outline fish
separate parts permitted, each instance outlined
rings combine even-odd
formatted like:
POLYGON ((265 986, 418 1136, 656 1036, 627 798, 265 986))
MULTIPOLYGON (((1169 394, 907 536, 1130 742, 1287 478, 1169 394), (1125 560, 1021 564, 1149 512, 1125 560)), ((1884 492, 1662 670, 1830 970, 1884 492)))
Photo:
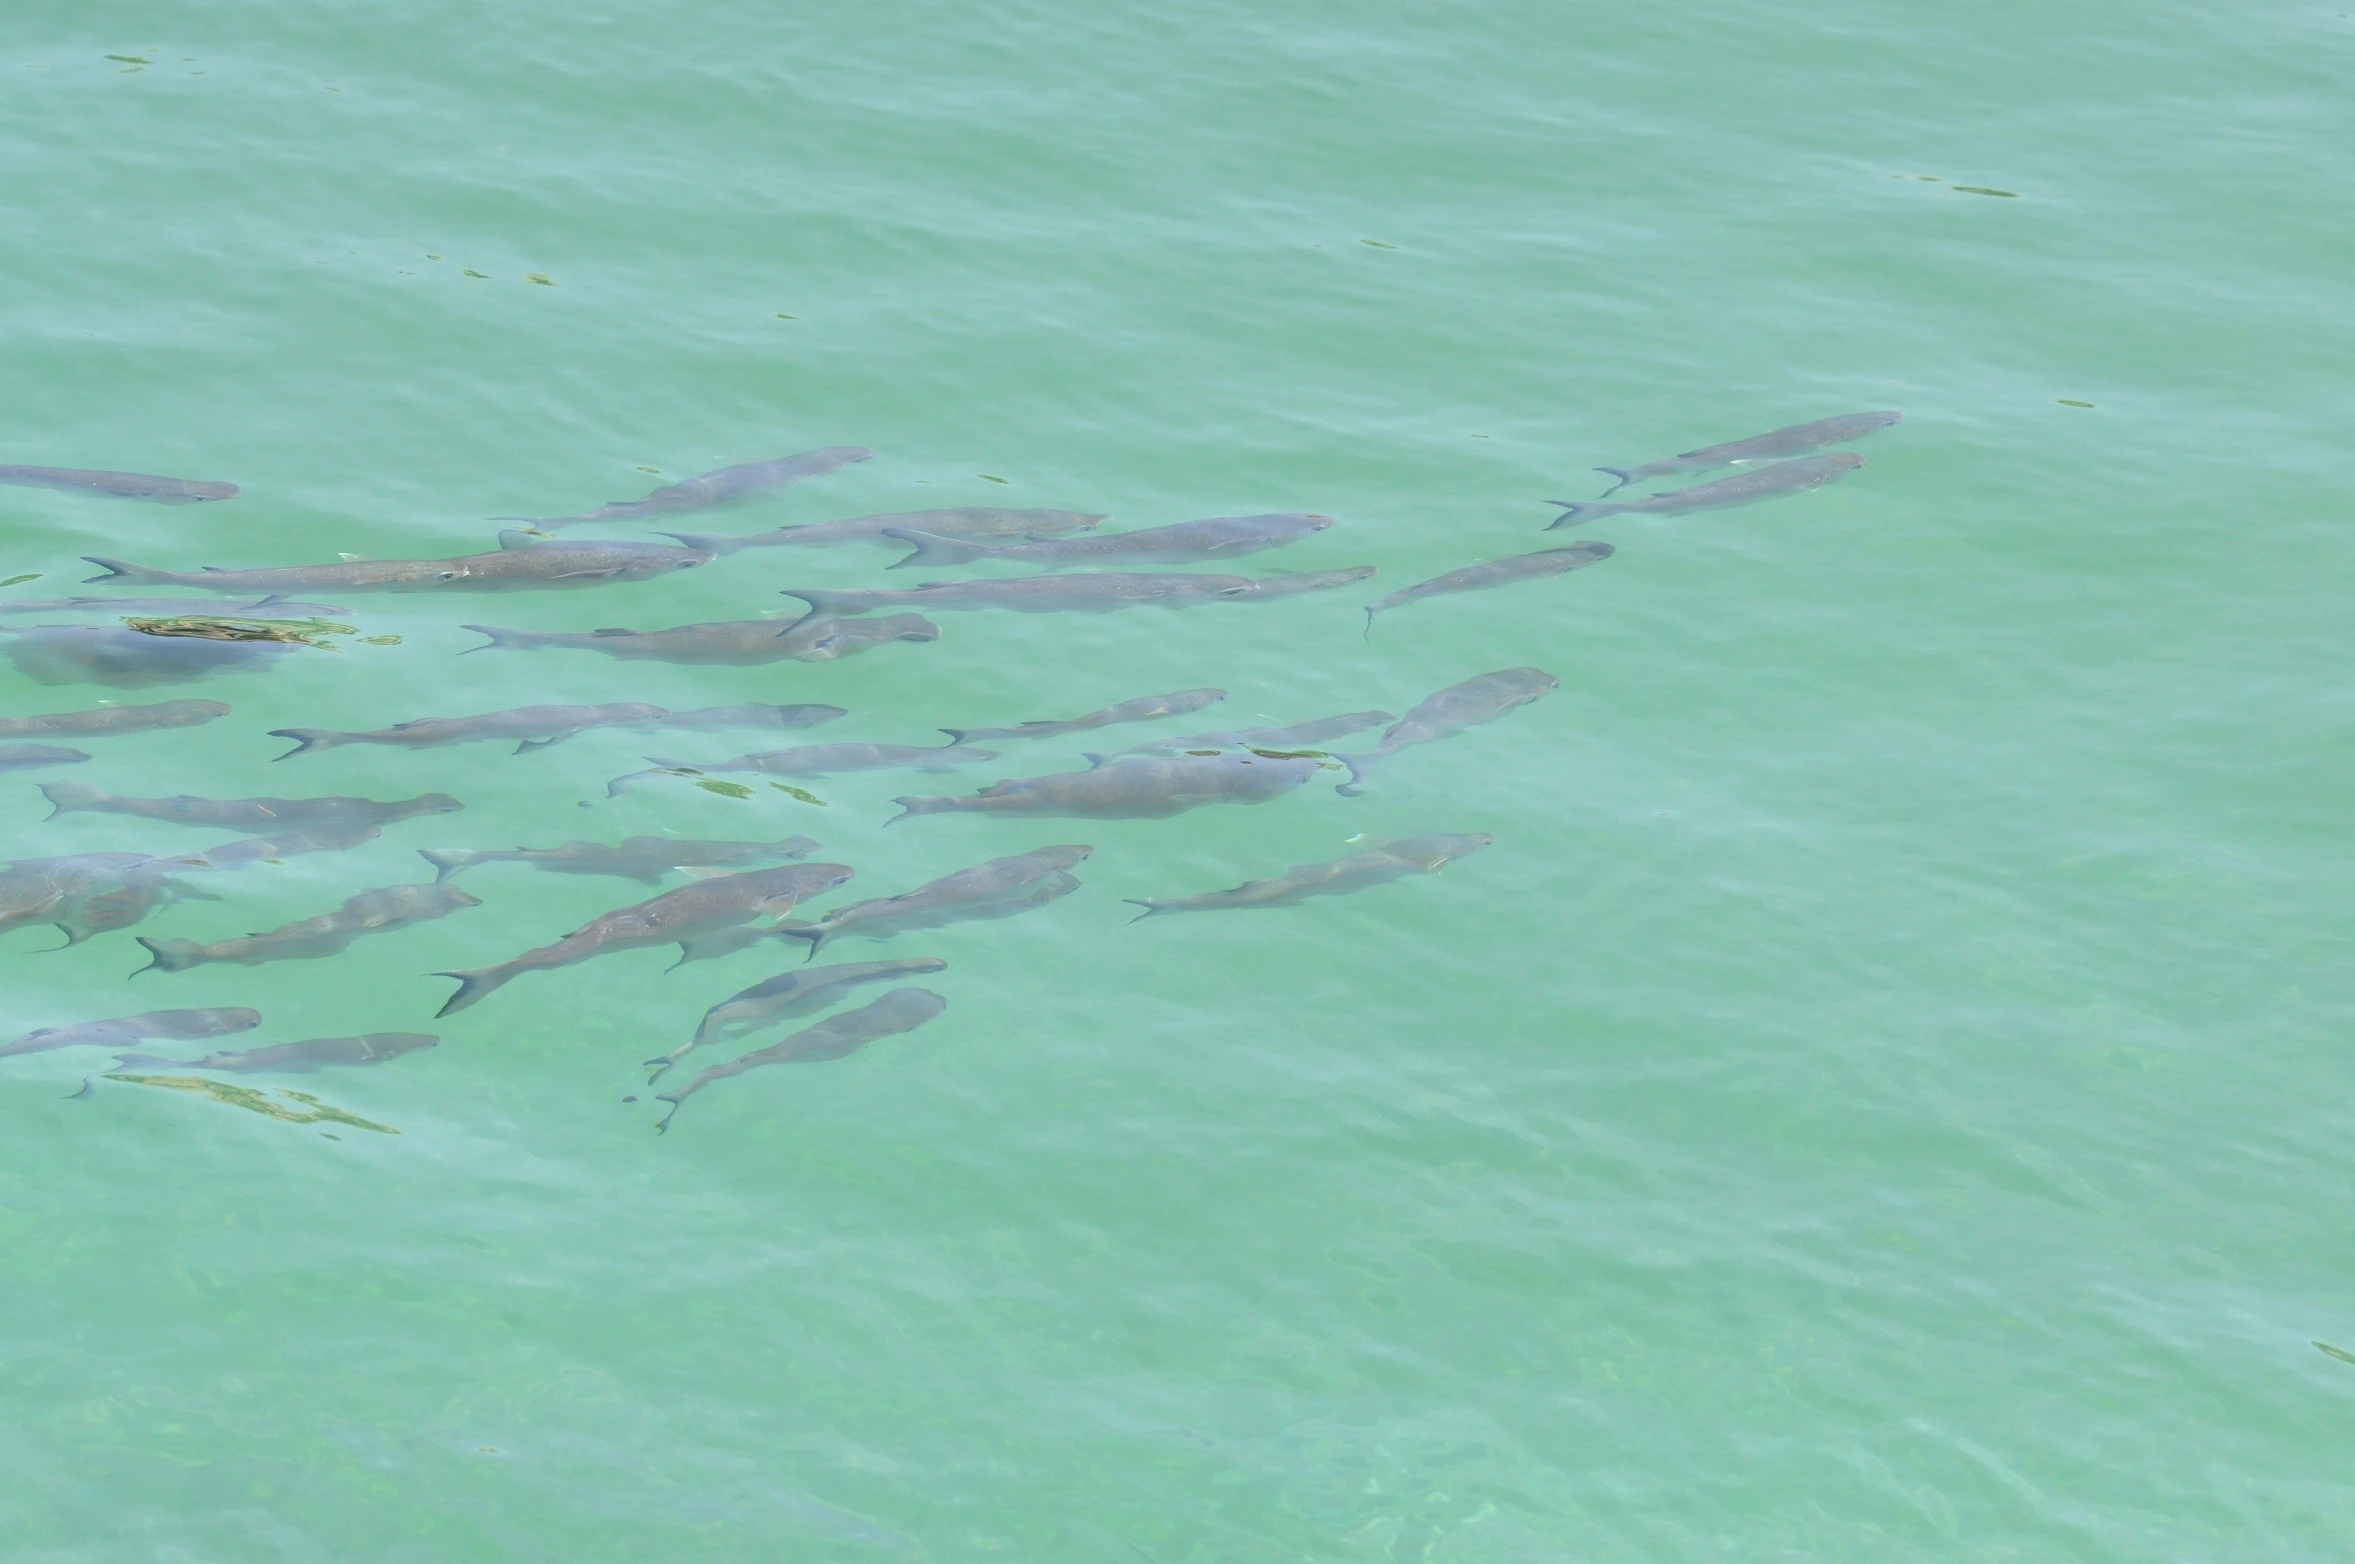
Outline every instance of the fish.
POLYGON ((491 967, 433 974, 456 979, 460 985, 437 1014, 443 1017, 463 1011, 526 971, 548 970, 618 952, 680 942, 700 934, 746 922, 763 913, 787 913, 796 902, 823 894, 849 880, 854 872, 845 864, 795 864, 702 880, 634 905, 608 912, 550 944, 491 967))
POLYGON ((1378 613, 1431 597, 1498 586, 1518 581, 1556 576, 1600 562, 1615 553, 1614 545, 1602 542, 1584 542, 1564 547, 1496 559, 1458 569, 1401 590, 1366 608, 1368 635, 1378 613))
POLYGON ((820 844, 804 835, 773 842, 685 840, 638 835, 611 845, 576 840, 551 849, 473 850, 424 849, 419 854, 437 869, 437 881, 447 881, 468 869, 491 861, 519 863, 550 872, 630 878, 657 885, 668 870, 693 867, 741 867, 773 860, 803 858, 820 844))
POLYGON ((438 883, 408 884, 361 892, 347 899, 335 911, 282 925, 274 929, 208 944, 191 940, 138 937, 153 959, 144 971, 178 972, 203 964, 228 963, 250 966, 281 960, 318 959, 339 954, 358 938, 371 934, 391 932, 482 904, 479 899, 459 888, 438 883))
POLYGON ((1394 714, 1380 710, 1370 710, 1337 715, 1288 726, 1255 728, 1202 734, 1153 741, 1121 753, 1128 754, 1167 754, 1188 750, 1222 748, 1246 748, 1284 750, 1300 750, 1395 720, 1394 714))
POLYGON ((1059 721, 1032 721, 1009 727, 970 729, 940 729, 959 744, 1004 740, 1046 738, 1087 731, 1110 725, 1148 720, 1193 712, 1225 699, 1224 689, 1205 687, 1125 700, 1075 718, 1059 721))
POLYGON ((1606 496, 1626 486, 1655 478, 1740 463, 1804 456, 1828 446, 1847 443, 1903 421, 1903 414, 1895 411, 1879 411, 1834 416, 1771 431, 1761 435, 1696 450, 1630 468, 1602 467, 1595 469, 1618 479, 1606 496))
POLYGON ((942 1013, 947 1003, 937 992, 903 986, 864 1006, 833 1016, 768 1047, 703 1071, 675 1093, 658 1094, 657 1099, 673 1105, 656 1127, 658 1133, 666 1131, 683 1101, 710 1083, 768 1064, 814 1062, 843 1058, 874 1041, 914 1029, 942 1013))
POLYGON ((1025 612, 1104 612, 1136 606, 1184 607, 1212 600, 1261 600, 1344 586, 1374 575, 1374 566, 1325 571, 1284 573, 1259 579, 1208 573, 1091 573, 934 582, 907 589, 786 589, 784 594, 808 602, 814 614, 855 615, 886 607, 910 607, 922 610, 972 610, 999 608, 1025 612))
POLYGON ((1385 842, 1332 862, 1293 866, 1279 875, 1249 881, 1227 890, 1174 898, 1127 898, 1145 910, 1136 920, 1178 912, 1293 906, 1310 897, 1347 894, 1414 874, 1436 873, 1447 864, 1493 844, 1493 837, 1486 833, 1424 835, 1385 842))
POLYGON ((233 641, 149 635, 124 626, 86 625, 46 625, 25 627, 0 626, 0 635, 11 637, 5 653, 26 677, 45 685, 89 683, 128 689, 197 682, 221 673, 265 669, 294 648, 291 643, 269 640, 233 641))
POLYGON ((43 783, 40 790, 53 806, 52 819, 70 812, 104 812, 231 829, 266 831, 272 828, 340 827, 387 824, 420 815, 455 812, 465 806, 447 794, 434 793, 389 803, 339 795, 295 800, 271 797, 216 801, 187 794, 164 798, 133 798, 110 795, 78 782, 43 783))
POLYGON ((351 613, 350 608, 267 597, 239 605, 214 604, 203 598, 179 597, 128 598, 80 596, 54 600, 0 600, 0 614, 47 612, 100 612, 127 615, 173 615, 195 608, 206 608, 223 617, 259 614, 297 618, 343 618, 351 613))
POLYGON ((952 812, 1099 818, 1164 818, 1210 802, 1254 803, 1269 800, 1304 784, 1324 763, 1317 757, 1245 750, 1204 755, 1091 757, 1091 770, 996 782, 972 795, 961 797, 902 797, 894 800, 904 811, 886 825, 919 815, 952 812))
POLYGON ((104 707, 92 710, 0 719, 0 738, 55 735, 91 737, 200 725, 230 714, 231 706, 220 702, 196 699, 180 699, 144 706, 104 707))
POLYGON ((735 1041, 783 1021, 826 1008, 854 986, 943 971, 948 963, 937 958, 928 957, 860 963, 848 963, 788 971, 742 990, 707 1010, 693 1037, 668 1054, 644 1062, 656 1072, 647 1081, 650 1085, 687 1053, 704 1044, 735 1041))
POLYGON ((0 869, 0 932, 37 923, 50 923, 66 936, 63 948, 75 946, 98 934, 135 925, 157 908, 185 900, 219 900, 172 877, 171 871, 180 867, 210 867, 202 863, 160 859, 142 854, 98 852, 10 862, 0 869))
POLYGON ((740 705, 703 708, 686 712, 672 712, 631 725, 638 728, 709 731, 745 728, 796 730, 817 726, 849 715, 844 708, 820 703, 784 704, 749 703, 740 705))
POLYGON ((1564 510, 1546 531, 1618 514, 1673 515, 1694 511, 1728 508, 1815 490, 1860 468, 1866 459, 1844 452, 1786 460, 1692 487, 1660 493, 1629 503, 1546 501, 1564 510))
POLYGON ((144 1054, 123 1055, 116 1060, 116 1067, 161 1067, 240 1073, 310 1073, 327 1066, 352 1066, 376 1063, 438 1046, 439 1038, 431 1034, 394 1032, 309 1040, 256 1049, 217 1052, 191 1062, 144 1054))
POLYGON ((859 446, 838 446, 818 449, 778 459, 723 467, 682 482, 659 488, 639 501, 611 501, 586 513, 552 518, 498 517, 494 520, 523 522, 546 531, 588 523, 665 517, 744 504, 808 478, 828 475, 844 466, 868 460, 876 453, 859 446))
POLYGON ((1333 525, 1332 517, 1311 513, 1274 513, 1259 515, 1211 518, 1122 533, 1005 544, 931 533, 915 528, 888 528, 884 536, 913 547, 914 552, 887 568, 941 568, 987 559, 1042 565, 1184 563, 1234 558, 1293 543, 1333 525))
POLYGON ((218 1036, 253 1029, 263 1019, 257 1010, 239 1007, 158 1010, 125 1017, 42 1028, 26 1033, 0 1048, 0 1058, 78 1046, 118 1048, 153 1039, 186 1040, 218 1036))
POLYGON ((344 851, 380 837, 383 831, 373 824, 358 823, 323 826, 289 831, 268 836, 239 839, 203 850, 177 861, 214 869, 232 869, 258 862, 267 863, 314 852, 344 851))
POLYGON ((616 797, 649 779, 663 775, 700 775, 717 772, 744 772, 793 777, 816 777, 851 772, 906 768, 934 772, 998 758, 998 752, 952 744, 944 746, 909 746, 859 743, 802 746, 771 752, 741 755, 729 760, 699 765, 660 757, 647 757, 651 769, 616 778, 608 785, 608 797, 616 797))
POLYGON ((1367 770, 1406 747, 1453 737, 1470 727, 1491 721, 1558 688, 1558 678, 1530 666, 1485 673, 1437 692, 1421 702, 1383 734, 1372 751, 1335 756, 1349 767, 1350 778, 1335 790, 1343 796, 1358 796, 1367 770))
POLYGON ((188 480, 124 472, 9 465, 0 465, 0 483, 72 492, 94 493, 166 504, 188 504, 232 499, 241 492, 236 484, 222 481, 188 480))
POLYGON ((1065 844, 997 858, 934 880, 898 896, 861 901, 835 910, 812 923, 781 923, 774 931, 779 937, 806 940, 811 958, 833 939, 849 935, 881 941, 911 930, 937 928, 953 922, 1003 918, 1043 904, 1079 887, 1068 871, 1093 853, 1092 845, 1065 844))
POLYGON ((822 616, 806 616, 786 626, 763 620, 703 623, 645 632, 609 627, 585 633, 542 632, 478 625, 460 627, 489 638, 485 644, 468 651, 566 649, 597 651, 616 658, 693 665, 753 666, 788 660, 816 663, 832 661, 893 641, 937 641, 940 629, 917 614, 899 614, 853 623, 822 616))
POLYGON ((1091 529, 1110 518, 1106 515, 1047 509, 1006 509, 977 507, 881 514, 776 529, 766 533, 740 537, 690 533, 661 533, 688 547, 724 556, 747 548, 789 546, 828 546, 858 543, 892 543, 886 534, 895 529, 913 529, 947 537, 1043 539, 1091 529))
POLYGON ((586 587, 661 578, 708 563, 715 556, 705 551, 642 542, 536 542, 522 532, 502 532, 498 551, 444 559, 408 560, 358 560, 322 565, 175 572, 107 557, 84 556, 106 572, 87 583, 117 582, 146 586, 172 586, 239 595, 317 592, 495 592, 586 587))
POLYGON ((379 730, 361 732, 304 728, 270 730, 268 736, 295 740, 295 748, 273 758, 278 760, 355 743, 420 749, 480 741, 517 740, 514 755, 545 748, 595 727, 639 725, 669 715, 663 707, 644 703, 615 703, 600 705, 550 705, 525 707, 464 717, 415 719, 379 730))
POLYGON ((58 746, 17 744, 0 744, 0 772, 86 762, 92 758, 87 752, 58 746))

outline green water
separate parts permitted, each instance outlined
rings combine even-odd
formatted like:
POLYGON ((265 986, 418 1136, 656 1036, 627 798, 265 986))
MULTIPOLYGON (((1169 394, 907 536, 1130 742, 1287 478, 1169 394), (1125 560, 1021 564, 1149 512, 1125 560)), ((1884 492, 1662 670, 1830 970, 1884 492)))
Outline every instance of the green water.
POLYGON ((208 728, 90 741, 90 765, 0 779, 7 854, 190 850, 234 834, 44 808, 46 775, 127 793, 460 795, 465 813, 396 825, 367 847, 219 877, 136 932, 213 940, 325 911, 352 891, 424 877, 415 848, 808 832, 874 896, 1034 845, 1091 842, 1082 891, 1024 917, 839 949, 841 959, 939 955, 946 1016, 844 1061, 724 1081, 657 1139, 639 1061, 683 1041, 703 1008, 792 959, 757 950, 665 975, 661 951, 530 976, 441 1024, 442 970, 494 962, 648 893, 626 881, 478 869, 481 906, 314 961, 142 977, 127 933, 48 955, 46 929, 0 939, 6 1031, 174 1005, 255 1005, 261 1041, 431 1028, 442 1046, 376 1067, 277 1080, 397 1136, 102 1079, 95 1050, 0 1061, 0 1556, 22 1560, 1855 1561, 2338 1560, 2355 1550, 2347 1464, 2355 1352, 2343 812, 2350 226, 2335 176, 2355 138, 2355 23, 2326 5, 1082 6, 147 4, 17 6, 0 61, 0 460, 236 480, 242 499, 190 509, 0 488, 11 595, 63 596, 89 553, 190 568, 472 552, 502 514, 562 514, 729 463, 849 442, 880 454, 707 530, 977 503, 1111 511, 1117 526, 1302 508, 1340 524, 1241 570, 1378 564, 1375 590, 1111 615, 940 614, 943 636, 831 665, 702 670, 560 652, 470 655, 462 624, 649 628, 780 610, 782 586, 883 584, 881 550, 760 550, 662 584, 506 597, 342 597, 362 635, 402 636, 157 693, 33 685, 0 663, 0 712, 206 695, 236 708, 208 728), (1406 705, 1471 674, 1530 663, 1561 690, 1492 726, 1399 756, 1360 800, 1327 789, 1162 821, 884 820, 890 797, 1066 768, 1101 738, 1023 745, 976 773, 836 777, 739 801, 680 785, 602 797, 648 751, 722 759, 759 736, 588 734, 547 751, 347 749, 276 766, 274 726, 362 727, 546 701, 833 701, 853 714, 817 737, 904 743, 1209 683, 1226 704, 1122 739, 1406 705), (1847 482, 1772 506, 1542 534, 1547 500, 1600 494, 1590 469, 1879 406, 1907 412, 1847 482), (1127 923, 1121 897, 1189 894, 1418 831, 1489 831, 1496 846, 1438 875, 1288 910, 1127 923), (1360 639, 1361 603, 1458 564, 1595 535, 1619 554, 1567 578, 1403 608, 1360 639))

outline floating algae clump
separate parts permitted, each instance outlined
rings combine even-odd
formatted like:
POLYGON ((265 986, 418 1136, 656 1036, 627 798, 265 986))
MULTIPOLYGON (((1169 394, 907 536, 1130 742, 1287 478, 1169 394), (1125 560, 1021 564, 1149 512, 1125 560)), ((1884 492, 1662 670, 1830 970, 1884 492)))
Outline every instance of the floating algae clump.
POLYGON ((277 1095, 291 1100, 295 1105, 272 1101, 266 1093, 253 1088, 196 1077, 107 1074, 106 1079, 188 1092, 291 1124, 330 1122, 390 1135, 400 1134, 397 1129, 368 1121, 324 1103, 311 1094, 283 1088, 277 1095))
POLYGON ((300 644, 331 650, 339 649, 319 637, 327 635, 352 635, 357 628, 318 618, 300 619, 263 619, 192 614, 165 618, 126 617, 123 622, 131 630, 150 635, 236 642, 262 641, 300 644))

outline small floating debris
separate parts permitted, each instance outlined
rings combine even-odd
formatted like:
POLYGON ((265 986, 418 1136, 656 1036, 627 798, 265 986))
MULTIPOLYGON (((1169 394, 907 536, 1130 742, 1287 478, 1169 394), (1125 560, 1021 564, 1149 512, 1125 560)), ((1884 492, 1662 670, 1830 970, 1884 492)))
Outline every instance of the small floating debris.
POLYGON ((469 268, 462 268, 462 275, 482 280, 489 280, 487 275, 469 268))
POLYGON ((109 1073, 105 1079, 187 1092, 287 1123, 334 1123, 390 1135, 399 1135, 399 1130, 369 1121, 327 1104, 311 1094, 282 1088, 276 1095, 295 1104, 272 1101, 268 1093, 252 1088, 197 1077, 177 1076, 155 1076, 109 1073))
POLYGON ((2346 1362, 2355 1363, 2355 1354, 2317 1340, 2310 1343, 2327 1355, 2346 1362))
POLYGON ((1010 480, 994 475, 982 473, 976 475, 987 481, 1002 484, 1008 484, 1010 480))
POLYGON ((2081 408, 2093 408, 2096 404, 2087 401, 2065 398, 2059 398, 2055 401, 2060 405, 2081 408))
POLYGON ((12 576, 0 581, 0 587, 8 587, 41 579, 40 573, 27 573, 12 576))
POLYGON ((1396 250, 1398 246, 1371 239, 1360 239, 1361 245, 1389 250, 1396 250))
POLYGON ((1953 185, 1948 187, 1960 193, 1968 193, 1993 197, 2017 199, 2017 193, 1985 187, 1953 185))
POLYGON ((550 278, 540 273, 534 272, 524 274, 522 279, 528 283, 552 287, 556 286, 550 278))

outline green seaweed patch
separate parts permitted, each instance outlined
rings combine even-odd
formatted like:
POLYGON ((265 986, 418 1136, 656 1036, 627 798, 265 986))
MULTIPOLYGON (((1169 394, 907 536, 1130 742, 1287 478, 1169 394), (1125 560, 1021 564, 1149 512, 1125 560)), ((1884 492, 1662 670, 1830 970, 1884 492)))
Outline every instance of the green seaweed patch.
POLYGON ((0 581, 0 588, 22 584, 40 579, 40 573, 27 573, 13 576, 0 581))
POLYGON ((830 807, 826 801, 803 789, 790 785, 772 781, 769 786, 801 802, 819 807, 830 807))
POLYGON ((135 632, 163 637, 193 638, 235 642, 275 642, 307 645, 321 649, 338 650, 332 643, 319 638, 328 635, 354 635, 356 628, 319 618, 293 620, 201 615, 185 615, 166 618, 125 617, 122 623, 135 632))
POLYGON ((271 1100, 268 1094, 253 1088, 197 1077, 140 1075, 110 1072, 106 1079, 187 1092, 287 1123, 335 1123, 389 1135, 399 1135, 399 1130, 369 1121, 322 1102, 310 1094, 283 1088, 276 1095, 291 1100, 295 1107, 271 1100))
POLYGON ((103 58, 120 63, 139 65, 146 65, 153 64, 152 60, 143 57, 109 54, 103 58))
POLYGON ((1952 185, 1948 187, 1958 192, 2001 198, 2018 199, 2017 193, 1986 187, 1952 185))
POLYGON ((2096 405, 2088 401, 2065 398, 2059 398, 2055 401, 2060 405, 2081 408, 2092 408, 2096 405))
POLYGON ((706 777, 699 777, 695 785, 706 791, 740 800, 755 797, 753 789, 745 785, 706 777))
POLYGON ((391 646, 403 644, 403 637, 396 634, 387 634, 360 638, 360 644, 379 646, 391 646))
POLYGON ((1329 758, 1327 752, 1315 751, 1279 751, 1247 746, 1250 753, 1265 759, 1278 760, 1300 759, 1305 758, 1322 760, 1329 758))

